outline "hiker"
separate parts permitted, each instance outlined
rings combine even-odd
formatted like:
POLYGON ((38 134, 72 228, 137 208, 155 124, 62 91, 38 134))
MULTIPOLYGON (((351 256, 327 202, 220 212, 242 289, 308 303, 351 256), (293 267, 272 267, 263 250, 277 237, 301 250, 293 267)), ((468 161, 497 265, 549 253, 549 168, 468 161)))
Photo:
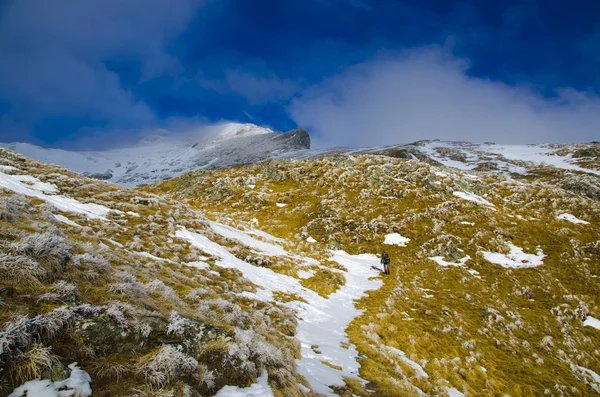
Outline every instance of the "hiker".
POLYGON ((383 273, 388 275, 390 274, 390 270, 389 265, 391 260, 389 256, 385 251, 382 253, 381 262, 383 266, 383 273))

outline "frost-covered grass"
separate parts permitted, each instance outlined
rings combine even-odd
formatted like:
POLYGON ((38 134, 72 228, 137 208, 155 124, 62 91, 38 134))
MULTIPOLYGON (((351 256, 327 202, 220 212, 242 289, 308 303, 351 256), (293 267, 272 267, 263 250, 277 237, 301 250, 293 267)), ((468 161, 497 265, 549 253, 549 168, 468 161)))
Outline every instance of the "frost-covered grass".
MULTIPOLYGON (((17 198, 9 216, 0 217, 0 283, 11 288, 3 298, 0 313, 0 361, 7 369, 0 374, 0 383, 12 389, 20 385, 8 373, 34 374, 49 365, 67 375, 64 366, 75 361, 93 378, 94 395, 212 395, 225 386, 249 387, 266 368, 275 396, 299 396, 308 383, 300 375, 295 360, 314 355, 315 366, 335 380, 337 394, 392 396, 417 394, 440 395, 456 390, 467 395, 483 390, 500 395, 522 396, 537 393, 590 395, 595 392, 592 373, 598 373, 600 334, 588 321, 599 317, 600 237, 600 204, 597 197, 598 182, 590 176, 541 167, 516 180, 489 173, 441 169, 413 160, 407 161, 378 156, 339 156, 303 161, 277 161, 229 170, 195 173, 136 191, 123 189, 1 151, 0 164, 6 174, 29 175, 76 201, 113 209, 103 221, 72 212, 62 213, 82 228, 56 220, 57 212, 38 197, 17 198), (351 310, 350 324, 327 329, 328 343, 301 336, 310 320, 317 324, 331 313, 350 313, 334 305, 324 313, 291 311, 315 302, 355 304, 357 280, 350 279, 353 264, 333 261, 330 249, 341 248, 351 254, 389 252, 392 259, 390 276, 383 277, 367 265, 380 266, 376 257, 365 258, 368 274, 360 280, 381 284, 356 303, 363 313, 351 310), (525 263, 510 247, 519 247, 524 255, 544 256, 542 266, 506 269, 485 259, 486 252, 525 263), (182 230, 204 237, 204 246, 194 246, 177 234, 182 230), (387 235, 409 236, 411 240, 405 247, 384 244, 387 235), (452 193, 466 191, 495 205, 473 203, 452 193), (575 214, 590 225, 573 224, 557 217, 562 214, 575 214), (220 231, 210 227, 203 214, 224 226, 220 231), (242 272, 249 269, 269 278, 247 278, 242 272), (304 279, 295 278, 308 269, 315 273, 304 279), (290 282, 290 288, 277 288, 282 279, 290 282), (463 267, 437 264, 458 264, 470 257, 463 267), (370 382, 363 386, 357 376, 370 382)), ((6 189, 0 193, 4 203, 16 194, 6 189)))
MULTIPOLYGON (((444 169, 444 173, 424 163, 373 156, 340 156, 304 161, 281 161, 207 173, 186 175, 145 189, 187 199, 211 219, 242 229, 258 227, 282 240, 288 252, 318 259, 309 267, 299 260, 294 275, 323 266, 335 274, 335 265, 327 260, 327 245, 339 246, 351 253, 388 251, 392 259, 391 276, 382 278, 385 285, 360 301, 366 312, 349 325, 347 332, 360 353, 367 357, 361 360, 360 376, 372 382, 368 387, 383 397, 420 393, 439 396, 455 390, 468 395, 485 389, 491 393, 524 396, 539 392, 552 394, 593 393, 586 376, 573 372, 570 362, 598 372, 600 334, 592 327, 583 326, 585 308, 597 319, 599 314, 597 280, 600 275, 600 204, 597 200, 600 185, 591 175, 567 174, 563 170, 546 167, 530 168, 530 173, 510 179, 498 174, 444 169), (409 363, 380 349, 379 342, 405 353, 410 362, 418 363, 429 377, 417 377, 409 363), (404 247, 384 244, 386 235, 410 236, 411 242, 404 247), (506 268, 486 260, 486 252, 494 255, 519 266, 506 268), (591 223, 587 225, 573 224, 557 217, 568 212, 591 223), (218 201, 208 200, 216 187, 228 193, 218 201), (276 203, 287 203, 286 207, 272 211, 276 203)), ((317 291, 328 284, 323 277, 310 277, 314 283, 308 287, 317 291)), ((349 380, 345 390, 361 396, 365 391, 349 380)))
MULTIPOLYGON (((76 361, 92 378, 94 396, 173 395, 212 395, 225 385, 244 386, 253 383, 264 369, 269 373, 271 388, 279 395, 296 395, 296 384, 303 381, 294 368, 299 347, 294 339, 296 321, 292 312, 275 302, 255 302, 242 295, 253 292, 257 288, 235 270, 223 269, 215 273, 213 259, 183 240, 172 237, 181 226, 213 235, 202 215, 195 209, 173 200, 84 178, 51 165, 42 164, 0 149, 1 171, 20 177, 3 179, 23 183, 27 189, 37 189, 30 199, 4 188, 0 193, 0 285, 3 289, 0 314, 0 394, 5 395, 22 385, 16 392, 32 395, 34 388, 50 391, 67 387, 61 380, 69 376, 68 364, 76 361), (115 209, 99 219, 77 210, 92 206, 115 209), (52 197, 70 197, 57 208, 47 204, 52 197), (76 201, 80 204, 72 208, 64 207, 76 201), (203 266, 187 266, 202 261, 203 266), (39 382, 27 383, 37 378, 39 382)), ((229 241, 230 248, 243 245, 229 241)))

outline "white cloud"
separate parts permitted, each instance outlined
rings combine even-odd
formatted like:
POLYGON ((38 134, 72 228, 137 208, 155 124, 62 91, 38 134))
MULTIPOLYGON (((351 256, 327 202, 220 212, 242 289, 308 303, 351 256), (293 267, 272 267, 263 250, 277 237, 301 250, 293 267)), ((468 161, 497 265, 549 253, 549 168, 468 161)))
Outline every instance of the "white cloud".
POLYGON ((439 47, 433 46, 394 54, 387 54, 352 67, 308 90, 292 102, 288 109, 295 122, 313 133, 316 146, 366 146, 409 142, 422 139, 434 139, 480 141, 494 141, 500 143, 570 142, 597 140, 599 135, 600 115, 600 99, 596 96, 567 88, 559 90, 556 98, 545 98, 529 86, 511 86, 504 83, 468 76, 468 61, 454 57, 439 47))

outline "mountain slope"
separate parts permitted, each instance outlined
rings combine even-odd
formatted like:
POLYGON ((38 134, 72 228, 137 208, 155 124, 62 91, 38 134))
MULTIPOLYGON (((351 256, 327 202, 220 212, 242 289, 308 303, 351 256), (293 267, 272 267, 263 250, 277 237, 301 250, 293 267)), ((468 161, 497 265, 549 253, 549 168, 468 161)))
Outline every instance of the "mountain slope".
POLYGON ((167 132, 153 134, 144 138, 137 146, 100 152, 74 152, 56 149, 47 149, 24 143, 10 143, 1 145, 40 161, 56 164, 97 179, 102 179, 127 187, 131 187, 173 177, 197 169, 209 169, 229 167, 252 163, 270 158, 277 155, 310 147, 310 139, 305 130, 294 130, 285 134, 273 132, 269 129, 250 124, 229 123, 202 129, 200 133, 179 137, 170 137, 167 132))
MULTIPOLYGON (((143 189, 190 203, 212 219, 240 227, 257 226, 280 239, 289 241, 306 254, 339 247, 351 254, 390 252, 392 259, 392 276, 382 278, 384 284, 359 302, 364 312, 345 329, 361 356, 359 375, 369 382, 364 388, 379 396, 428 395, 501 395, 522 396, 545 395, 600 395, 600 332, 597 320, 600 316, 600 179, 596 174, 530 163, 526 174, 460 170, 419 160, 355 154, 331 156, 300 161, 278 160, 230 170, 196 172, 143 189)), ((329 262, 293 268, 273 261, 263 265, 283 273, 296 273, 325 295, 337 290, 332 273, 319 267, 329 262)), ((344 387, 333 388, 341 393, 359 386, 349 379, 344 387)))
POLYGON ((18 387, 59 387, 65 376, 90 388, 99 396, 214 395, 308 396, 513 395, 599 395, 600 321, 600 178, 593 173, 528 163, 527 174, 454 169, 413 150, 409 159, 369 154, 334 155, 302 160, 276 160, 230 169, 193 172, 135 190, 84 177, 52 165, 37 162, 7 150, 0 150, 0 368, 0 396, 18 387), (375 254, 387 250, 392 258, 392 275, 383 277, 375 254))

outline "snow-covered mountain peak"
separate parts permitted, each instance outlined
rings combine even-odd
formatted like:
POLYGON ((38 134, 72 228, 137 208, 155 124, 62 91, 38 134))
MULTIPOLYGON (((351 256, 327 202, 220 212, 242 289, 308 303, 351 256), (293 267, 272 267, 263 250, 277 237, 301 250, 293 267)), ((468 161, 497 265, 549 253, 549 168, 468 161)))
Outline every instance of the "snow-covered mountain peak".
POLYGON ((274 131, 268 128, 261 127, 254 124, 249 123, 245 124, 235 123, 227 123, 214 127, 219 129, 216 137, 222 139, 229 139, 237 137, 250 136, 266 134, 273 133, 274 131))
POLYGON ((27 143, 9 143, 0 145, 40 161, 57 164, 91 177, 110 181, 125 186, 132 187, 174 177, 193 170, 231 167, 261 161, 310 147, 310 139, 305 130, 294 130, 289 133, 280 133, 254 124, 224 123, 199 128, 186 134, 174 134, 167 130, 158 129, 147 135, 135 145, 131 147, 94 152, 78 152, 44 148, 27 143))

